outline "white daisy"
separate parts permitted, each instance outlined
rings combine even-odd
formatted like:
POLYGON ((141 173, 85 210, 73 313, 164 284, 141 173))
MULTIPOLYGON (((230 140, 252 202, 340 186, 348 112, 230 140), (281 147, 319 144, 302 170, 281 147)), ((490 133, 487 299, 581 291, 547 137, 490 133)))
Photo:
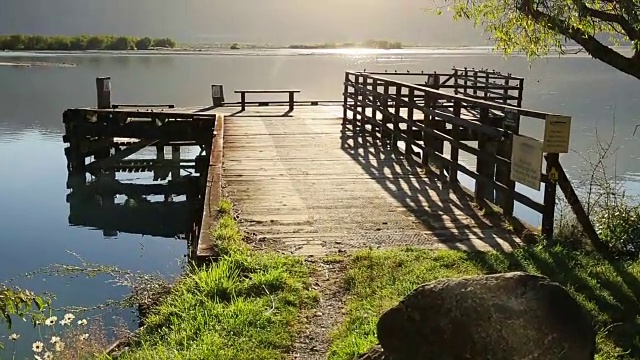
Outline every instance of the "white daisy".
POLYGON ((85 319, 81 319, 83 320, 79 320, 78 323, 77 321, 78 325, 84 326, 87 325, 87 320, 85 319))
POLYGON ((9 336, 9 339, 12 341, 17 341, 20 336, 19 334, 13 333, 9 336))
POLYGON ((55 316, 53 316, 45 320, 45 325, 49 326, 53 326, 57 320, 57 317, 55 316))
POLYGON ((89 334, 83 334, 80 336, 80 340, 87 340, 89 338, 89 334))
POLYGON ((75 317, 73 314, 69 313, 64 316, 64 320, 68 321, 69 323, 76 318, 75 317))
POLYGON ((38 341, 32 344, 32 350, 37 353, 41 352, 43 350, 44 346, 44 344, 42 342, 38 341))
POLYGON ((54 336, 53 336, 50 341, 51 344, 54 344, 60 341, 61 340, 60 337, 54 336))

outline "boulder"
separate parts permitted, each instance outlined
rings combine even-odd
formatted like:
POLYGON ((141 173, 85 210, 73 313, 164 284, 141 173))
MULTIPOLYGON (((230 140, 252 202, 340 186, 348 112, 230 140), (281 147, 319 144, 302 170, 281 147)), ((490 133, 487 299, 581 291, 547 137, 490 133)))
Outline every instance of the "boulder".
POLYGON ((439 280, 418 287, 397 305, 383 314, 377 324, 378 340, 389 360, 456 360, 460 359, 487 360, 594 360, 596 332, 589 317, 573 297, 560 285, 550 281, 547 277, 518 272, 504 274, 439 280))

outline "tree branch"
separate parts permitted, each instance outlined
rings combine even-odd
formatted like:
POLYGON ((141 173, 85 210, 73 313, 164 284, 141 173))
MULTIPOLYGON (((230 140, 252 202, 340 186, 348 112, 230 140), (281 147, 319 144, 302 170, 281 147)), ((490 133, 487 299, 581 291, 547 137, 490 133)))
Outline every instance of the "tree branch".
POLYGON ((603 44, 594 37, 581 29, 567 23, 567 22, 543 12, 535 8, 531 4, 532 0, 520 0, 517 7, 518 11, 527 16, 540 25, 544 26, 566 37, 571 39, 580 45, 593 57, 621 71, 640 80, 640 60, 636 57, 626 57, 603 44))
POLYGON ((584 15, 609 23, 613 23, 619 25, 630 40, 640 40, 640 31, 634 27, 628 19, 621 15, 611 13, 597 9, 592 8, 587 5, 583 0, 573 0, 573 2, 578 9, 579 13, 584 16, 584 15))

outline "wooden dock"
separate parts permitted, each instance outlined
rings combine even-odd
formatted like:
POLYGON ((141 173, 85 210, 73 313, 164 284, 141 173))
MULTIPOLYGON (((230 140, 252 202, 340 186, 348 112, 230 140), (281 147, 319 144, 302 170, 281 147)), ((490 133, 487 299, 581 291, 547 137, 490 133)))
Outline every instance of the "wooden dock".
MULTIPOLYGON (((346 252, 357 249, 404 246, 474 250, 511 249, 532 234, 552 238, 558 184, 593 242, 599 240, 561 166, 558 153, 544 153, 545 166, 533 171, 544 194, 542 202, 517 190, 511 173, 513 144, 523 119, 543 120, 557 115, 521 108, 524 79, 493 71, 454 69, 448 73, 383 73, 345 72, 342 101, 294 101, 298 90, 238 90, 234 92, 256 94, 289 93, 288 101, 247 101, 244 95, 239 102, 225 102, 221 85, 212 85, 213 107, 178 108, 173 105, 111 105, 103 78, 97 81, 99 108, 72 109, 65 111, 65 139, 70 145, 66 150, 70 173, 90 173, 111 187, 100 191, 108 199, 126 190, 138 197, 156 193, 186 193, 195 207, 189 207, 189 242, 191 259, 199 263, 215 256, 216 250, 209 233, 215 226, 218 202, 227 195, 237 206, 241 224, 255 246, 308 256, 346 252), (171 184, 183 183, 179 169, 192 168, 198 176, 188 177, 189 190, 169 187, 124 185, 113 180, 114 171, 151 171, 161 180, 171 173, 171 184), (519 221, 513 213, 516 202, 542 215, 542 227, 538 230, 519 221), (158 149, 157 159, 132 160, 127 157, 150 145, 158 149), (201 153, 193 159, 180 158, 180 146, 197 145, 201 153), (462 186, 458 175, 464 174, 473 180, 472 188, 462 186), (172 147, 172 159, 164 159, 164 147, 172 147)), ((95 208, 90 216, 74 215, 78 222, 114 225, 103 220, 95 208)), ((108 207, 108 213, 129 219, 130 211, 108 207)), ((158 213, 159 206, 142 201, 148 214, 158 213)), ((128 222, 123 228, 140 233, 140 227, 128 222)), ((166 208, 178 209, 179 203, 166 208)))
POLYGON ((436 176, 411 163, 361 129, 353 129, 342 121, 342 106, 298 107, 289 117, 280 117, 287 107, 253 108, 239 115, 227 117, 225 122, 223 174, 226 194, 238 205, 243 226, 257 241, 287 252, 303 255, 319 255, 369 247, 412 246, 469 249, 509 249, 519 241, 512 233, 496 226, 482 216, 467 196, 459 196, 443 187, 436 176))

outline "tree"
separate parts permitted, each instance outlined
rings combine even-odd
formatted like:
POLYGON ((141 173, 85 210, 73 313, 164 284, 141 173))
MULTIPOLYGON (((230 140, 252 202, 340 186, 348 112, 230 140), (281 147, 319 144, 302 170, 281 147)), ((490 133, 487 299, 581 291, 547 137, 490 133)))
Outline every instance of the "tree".
POLYGON ((150 49, 153 43, 153 40, 147 36, 136 41, 135 45, 136 49, 141 50, 146 50, 150 49))
POLYGON ((530 59, 547 54, 551 50, 556 50, 561 54, 566 53, 567 40, 571 40, 579 45, 593 57, 633 77, 640 79, 640 0, 445 0, 445 4, 450 5, 455 19, 464 19, 473 20, 475 26, 482 26, 496 43, 496 47, 507 55, 514 51, 524 51, 530 59), (630 55, 612 47, 621 44, 632 44, 630 55))

